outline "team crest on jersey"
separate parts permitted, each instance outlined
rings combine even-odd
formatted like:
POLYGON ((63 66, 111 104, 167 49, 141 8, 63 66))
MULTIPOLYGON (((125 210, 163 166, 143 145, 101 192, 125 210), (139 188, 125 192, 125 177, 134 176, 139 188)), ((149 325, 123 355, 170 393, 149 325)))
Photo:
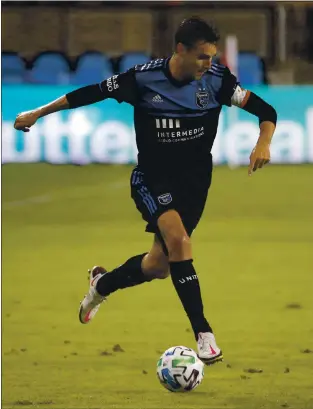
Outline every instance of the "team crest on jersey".
POLYGON ((209 93, 206 91, 200 91, 196 93, 196 104, 199 108, 203 109, 207 107, 209 103, 209 93))
POLYGON ((170 193, 165 193, 167 194, 163 194, 159 196, 158 195, 158 200, 161 205, 166 205, 172 202, 172 197, 170 193))

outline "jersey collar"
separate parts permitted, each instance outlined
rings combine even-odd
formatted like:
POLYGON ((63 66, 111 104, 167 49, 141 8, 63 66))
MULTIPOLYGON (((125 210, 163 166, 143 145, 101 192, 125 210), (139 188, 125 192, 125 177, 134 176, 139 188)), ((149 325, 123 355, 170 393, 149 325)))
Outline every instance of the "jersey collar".
POLYGON ((179 80, 175 79, 172 75, 169 68, 169 62, 171 57, 168 57, 165 61, 165 63, 163 69, 165 75, 168 79, 174 86, 181 87, 193 82, 193 79, 179 80))

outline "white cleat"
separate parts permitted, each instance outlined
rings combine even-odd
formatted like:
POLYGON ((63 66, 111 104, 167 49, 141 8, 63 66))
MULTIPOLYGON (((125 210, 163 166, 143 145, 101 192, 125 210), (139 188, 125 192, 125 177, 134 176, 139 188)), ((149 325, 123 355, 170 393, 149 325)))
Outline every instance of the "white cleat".
POLYGON ((198 357, 207 365, 211 365, 215 363, 223 360, 223 356, 222 352, 216 343, 215 338, 213 333, 209 332, 208 332, 198 334, 198 339, 197 343, 198 347, 198 357))
POLYGON ((97 312, 102 302, 106 300, 106 297, 100 295, 96 290, 96 285, 99 280, 103 275, 107 273, 105 269, 101 267, 96 266, 89 270, 89 284, 90 286, 88 294, 86 295, 80 305, 79 314, 79 319, 82 324, 86 324, 91 321, 97 312))

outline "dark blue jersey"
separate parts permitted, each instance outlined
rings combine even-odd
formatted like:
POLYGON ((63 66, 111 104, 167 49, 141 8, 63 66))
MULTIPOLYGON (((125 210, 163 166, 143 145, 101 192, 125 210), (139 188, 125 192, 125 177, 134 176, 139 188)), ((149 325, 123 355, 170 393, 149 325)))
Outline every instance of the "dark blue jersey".
POLYGON ((210 70, 205 73, 200 80, 178 81, 172 77, 169 68, 169 58, 154 60, 146 64, 137 66, 126 72, 112 77, 101 83, 101 88, 106 98, 113 98, 120 102, 126 102, 134 105, 134 120, 138 153, 138 165, 145 175, 153 180, 174 177, 199 176, 204 176, 210 173, 212 164, 211 151, 217 130, 220 111, 223 105, 231 106, 231 98, 238 83, 236 77, 230 73, 229 69, 223 65, 213 64, 210 70))

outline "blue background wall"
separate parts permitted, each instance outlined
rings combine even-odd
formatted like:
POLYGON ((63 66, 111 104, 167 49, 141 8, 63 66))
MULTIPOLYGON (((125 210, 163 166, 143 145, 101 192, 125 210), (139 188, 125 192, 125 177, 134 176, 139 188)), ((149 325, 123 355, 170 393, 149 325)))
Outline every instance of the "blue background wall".
MULTIPOLYGON (((95 162, 112 163, 127 163, 136 161, 136 149, 132 117, 133 108, 126 104, 119 104, 113 100, 108 100, 86 107, 56 113, 39 120, 28 134, 14 130, 13 125, 17 113, 35 108, 49 102, 70 91, 74 87, 26 85, 8 85, 2 87, 2 162, 33 162, 44 161, 52 163, 76 163, 83 164, 95 162)), ((250 88, 275 107, 279 118, 271 149, 272 163, 296 163, 313 162, 313 87, 282 86, 284 87, 266 87, 250 88)), ((248 163, 250 153, 258 136, 258 119, 233 106, 223 109, 216 141, 213 150, 214 163, 229 163, 235 165, 248 163)))

